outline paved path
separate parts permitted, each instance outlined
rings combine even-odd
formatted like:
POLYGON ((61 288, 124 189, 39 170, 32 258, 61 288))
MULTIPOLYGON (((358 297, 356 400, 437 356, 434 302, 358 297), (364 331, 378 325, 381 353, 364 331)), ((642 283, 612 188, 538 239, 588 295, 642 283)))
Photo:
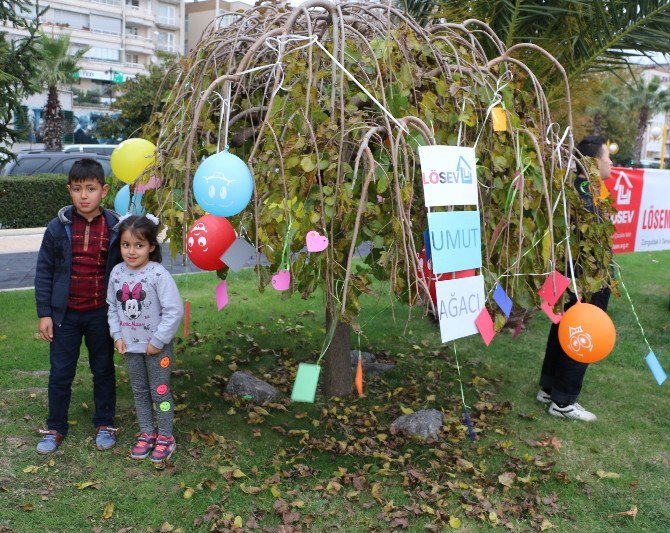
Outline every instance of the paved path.
MULTIPOLYGON (((13 230, 0 230, 0 291, 27 289, 32 289, 34 285, 35 270, 38 252, 45 228, 28 228, 13 230)), ((169 244, 163 243, 162 248, 163 266, 173 274, 178 274, 203 271, 188 262, 187 267, 182 266, 182 256, 178 255, 174 260, 169 250, 169 244)), ((365 242, 356 249, 356 257, 365 257, 370 251, 370 243, 365 242)), ((261 254, 261 264, 267 265, 267 259, 261 254)), ((252 267, 256 264, 252 261, 248 263, 246 267, 252 267)), ((293 257, 297 256, 300 252, 294 252, 293 257)))
MULTIPOLYGON (((45 228, 28 228, 13 230, 0 230, 0 291, 33 288, 37 256, 45 228)), ((182 258, 180 254, 173 260, 169 250, 169 244, 162 244, 163 258, 163 264, 171 273, 176 274, 188 272, 202 272, 190 263, 185 267, 182 266, 182 258)))

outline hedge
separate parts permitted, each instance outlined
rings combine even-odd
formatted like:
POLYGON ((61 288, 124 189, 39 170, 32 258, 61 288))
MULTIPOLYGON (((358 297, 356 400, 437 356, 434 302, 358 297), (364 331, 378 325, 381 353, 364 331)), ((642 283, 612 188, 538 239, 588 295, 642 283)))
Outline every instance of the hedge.
POLYGON ((0 176, 0 228, 19 228, 44 227, 55 216, 61 207, 71 204, 71 200, 67 190, 67 176, 60 174, 38 174, 34 175, 0 176))

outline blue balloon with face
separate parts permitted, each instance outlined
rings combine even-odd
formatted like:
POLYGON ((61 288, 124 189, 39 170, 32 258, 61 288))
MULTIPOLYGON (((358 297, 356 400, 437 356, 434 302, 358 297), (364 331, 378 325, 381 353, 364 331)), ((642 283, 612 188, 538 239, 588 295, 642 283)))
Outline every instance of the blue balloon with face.
POLYGON ((247 206, 253 193, 253 180, 251 172, 243 160, 227 151, 223 151, 206 158, 199 166, 194 176, 193 189, 195 198, 199 206, 206 212, 216 216, 228 217, 236 215, 247 206))
POLYGON ((131 198, 130 185, 126 185, 117 192, 114 201, 114 210, 121 215, 129 214, 141 216, 146 214, 146 210, 141 204, 143 194, 136 192, 131 198))

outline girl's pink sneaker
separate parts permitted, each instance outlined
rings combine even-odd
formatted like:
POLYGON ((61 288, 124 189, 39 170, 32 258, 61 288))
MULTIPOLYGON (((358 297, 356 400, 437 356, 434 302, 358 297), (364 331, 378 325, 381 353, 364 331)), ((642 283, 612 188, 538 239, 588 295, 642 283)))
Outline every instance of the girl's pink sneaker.
POLYGON ((157 438, 156 443, 150 458, 152 462, 159 463, 170 459, 176 449, 176 443, 173 436, 169 437, 169 438, 163 435, 159 435, 157 438))
POLYGON ((146 433, 142 433, 139 437, 135 445, 131 451, 131 458, 139 460, 143 459, 149 456, 154 448, 156 441, 156 435, 154 434, 150 435, 146 433))

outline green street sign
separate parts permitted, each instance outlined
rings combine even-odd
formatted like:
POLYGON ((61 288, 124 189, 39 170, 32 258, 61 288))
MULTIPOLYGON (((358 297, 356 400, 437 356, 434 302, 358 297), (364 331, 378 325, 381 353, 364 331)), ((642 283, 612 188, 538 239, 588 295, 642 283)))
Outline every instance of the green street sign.
POLYGON ((113 83, 121 83, 124 81, 124 77, 122 73, 117 71, 114 71, 113 78, 113 83))

